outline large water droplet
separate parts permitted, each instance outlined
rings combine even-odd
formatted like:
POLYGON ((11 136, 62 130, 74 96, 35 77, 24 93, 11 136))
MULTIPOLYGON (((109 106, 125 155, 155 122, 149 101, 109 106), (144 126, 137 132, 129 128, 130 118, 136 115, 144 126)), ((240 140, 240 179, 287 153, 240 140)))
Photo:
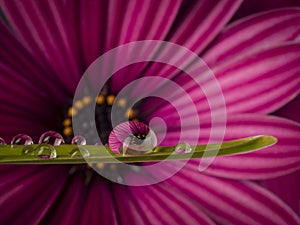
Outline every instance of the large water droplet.
POLYGON ((74 136, 72 140, 71 144, 80 145, 86 145, 86 139, 82 136, 77 135, 79 136, 74 136))
POLYGON ((140 122, 134 121, 125 122, 120 124, 114 128, 109 137, 109 145, 112 151, 116 153, 123 153, 123 155, 128 154, 134 155, 143 154, 147 153, 155 148, 157 144, 157 139, 155 134, 147 125, 140 122))
POLYGON ((40 159, 47 160, 52 159, 57 157, 57 153, 55 149, 52 145, 46 144, 42 144, 38 145, 36 149, 37 157, 40 159))
POLYGON ((33 144, 33 141, 31 137, 25 134, 19 134, 14 137, 13 138, 11 141, 11 145, 13 148, 13 145, 29 145, 33 144))
POLYGON ((71 158, 86 158, 90 156, 90 154, 87 149, 86 149, 83 147, 77 147, 73 149, 69 154, 71 158))
POLYGON ((189 153, 193 150, 192 149, 188 143, 184 142, 181 142, 177 144, 175 148, 175 152, 179 154, 189 153))
POLYGON ((63 137, 58 133, 54 131, 48 131, 44 133, 43 133, 40 138, 39 140, 39 144, 48 144, 53 146, 57 146, 65 143, 63 137))
POLYGON ((0 137, 0 145, 6 145, 6 143, 4 139, 0 137))

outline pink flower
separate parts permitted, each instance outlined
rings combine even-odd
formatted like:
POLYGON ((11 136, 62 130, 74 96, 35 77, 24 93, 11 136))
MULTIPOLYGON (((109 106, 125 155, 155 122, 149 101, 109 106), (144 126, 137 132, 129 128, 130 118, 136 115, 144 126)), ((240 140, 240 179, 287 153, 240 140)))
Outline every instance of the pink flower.
MULTIPOLYGON (((142 40, 163 40, 181 45, 200 55, 213 71, 222 89, 228 114, 225 141, 260 134, 269 134, 278 138, 278 144, 256 152, 232 156, 218 157, 206 171, 198 172, 199 160, 191 160, 174 176, 158 184, 140 187, 124 186, 110 182, 94 174, 88 186, 83 183, 89 170, 84 169, 70 174, 70 165, 48 166, 27 166, 1 165, 0 190, 1 223, 6 224, 238 224, 300 224, 299 217, 292 208, 299 207, 294 203, 299 201, 299 192, 294 202, 274 189, 277 184, 269 188, 290 203, 291 207, 265 187, 277 181, 265 181, 296 172, 300 167, 300 130, 299 117, 283 111, 298 111, 298 104, 287 109, 282 108, 299 95, 300 73, 300 8, 279 9, 249 16, 230 22, 242 1, 216 1, 206 0, 194 2, 182 1, 68 1, 2 1, 1 6, 5 19, 1 23, 0 73, 2 85, 0 92, 0 136, 9 141, 16 133, 27 133, 36 140, 46 130, 59 130, 57 122, 72 97, 83 73, 96 58, 111 49, 125 43, 142 40)), ((169 72, 164 75, 169 76, 174 70, 155 64, 143 71, 144 63, 122 71, 109 82, 109 91, 115 95, 127 83, 138 78, 152 75, 161 70, 169 72)), ((143 116, 142 120, 147 122, 153 117, 162 117, 170 130, 162 143, 174 145, 179 134, 174 109, 162 104, 150 113, 143 116)), ((204 95, 192 84, 187 90, 195 103, 201 119, 201 135, 199 143, 207 143, 211 122, 207 118, 210 112, 204 95)), ((143 176, 129 173, 124 179, 144 180, 143 176)), ((169 172, 167 167, 165 171, 147 171, 154 176, 169 172)), ((177 83, 186 85, 186 80, 180 78, 177 83)), ((189 133, 200 129, 191 125, 189 133)), ((150 99, 144 107, 154 106, 150 99)), ((292 187, 285 187, 292 189, 299 186, 299 181, 292 187)), ((299 172, 293 175, 299 180, 299 172)))

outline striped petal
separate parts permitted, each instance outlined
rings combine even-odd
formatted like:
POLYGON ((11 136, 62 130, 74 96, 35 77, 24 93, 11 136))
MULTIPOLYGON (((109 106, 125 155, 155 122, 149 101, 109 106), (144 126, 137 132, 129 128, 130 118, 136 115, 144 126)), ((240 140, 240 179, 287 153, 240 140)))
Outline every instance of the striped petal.
MULTIPOLYGON (((171 178, 163 182, 170 189, 174 189, 191 201, 201 205, 206 214, 219 224, 256 225, 266 224, 279 225, 296 225, 300 224, 300 219, 289 207, 273 194, 265 189, 251 182, 241 182, 208 176, 196 170, 192 167, 187 166, 171 178)), ((167 173, 169 168, 165 168, 165 170, 156 171, 152 171, 152 175, 155 176, 159 173, 167 173)), ((172 165, 173 164, 169 164, 171 169, 172 165)))
POLYGON ((289 9, 281 9, 254 15, 237 21, 235 23, 231 24, 225 29, 223 31, 208 51, 204 54, 203 58, 211 67, 215 67, 234 61, 236 62, 248 56, 266 49, 280 45, 285 42, 300 40, 300 9, 287 8, 289 9))
MULTIPOLYGON (((206 170, 207 173, 218 176, 236 179, 265 179, 279 176, 293 172, 300 168, 300 124, 281 118, 269 116, 245 115, 236 115, 228 117, 226 128, 225 139, 223 140, 230 140, 248 136, 265 134, 272 135, 278 139, 278 142, 273 146, 257 151, 233 156, 217 157, 213 162, 206 170)), ((202 133, 205 139, 211 126, 207 126, 207 129, 203 128, 202 133)), ((200 165, 197 161, 190 162, 196 167, 200 165)))
POLYGON ((217 1, 206 0, 202 1, 198 1, 193 4, 186 4, 179 13, 174 23, 168 38, 167 40, 188 48, 192 51, 199 53, 210 43, 223 28, 224 26, 229 20, 241 3, 241 1, 217 1))
POLYGON ((0 135, 8 141, 17 133, 27 133, 37 138, 46 128, 51 129, 55 123, 59 114, 57 106, 64 107, 66 96, 63 86, 47 70, 39 65, 33 63, 35 59, 15 38, 11 32, 0 22, 1 37, 0 35, 1 44, 0 51, 0 78, 3 85, 0 90, 0 120, 2 125, 0 128, 0 135), (34 120, 32 119, 34 114, 34 120))
POLYGON ((300 43, 290 43, 263 51, 225 65, 222 65, 214 70, 215 75, 219 82, 223 92, 227 108, 227 113, 231 114, 236 113, 269 113, 281 107, 296 96, 300 91, 300 79, 299 75, 300 69, 300 55, 298 54, 300 50, 300 43))
POLYGON ((259 183, 274 193, 283 200, 296 212, 300 215, 300 191, 299 193, 300 187, 300 170, 296 172, 285 176, 284 176, 273 179, 265 180, 260 181, 259 183))
MULTIPOLYGON (((187 80, 183 74, 179 78, 172 79, 186 90, 187 94, 193 101, 193 106, 197 108, 199 117, 203 120, 208 120, 212 113, 222 113, 224 106, 221 101, 224 97, 227 114, 246 113, 269 113, 281 107, 298 95, 300 91, 300 54, 299 56, 300 47, 300 43, 288 43, 253 54, 237 61, 215 68, 214 72, 215 78, 206 74, 187 80), (222 90, 218 92, 219 84, 222 90), (200 84, 201 90, 199 89, 200 84)), ((171 104, 158 104, 157 100, 147 102, 152 111, 151 116, 154 115, 166 119, 166 123, 174 123, 178 120, 177 116, 177 112, 171 104)), ((190 102, 184 100, 186 96, 181 95, 173 90, 170 94, 177 101, 182 100, 178 110, 191 108, 190 102)), ((146 105, 143 110, 148 110, 146 105)))
MULTIPOLYGON (((196 54, 200 54, 219 33, 224 27, 240 4, 241 4, 241 1, 215 1, 206 0, 202 1, 198 1, 193 4, 184 4, 181 8, 166 39, 164 40, 175 43, 196 53, 196 54)), ((152 64, 142 71, 141 76, 162 75, 171 79, 178 74, 178 69, 167 66, 163 68, 158 64, 152 64)), ((183 62, 186 62, 186 55, 178 55, 171 52, 171 57, 173 57, 176 63, 172 65, 177 65, 183 62)), ((157 53, 161 55, 161 52, 157 53)))
MULTIPOLYGON (((122 224, 143 224, 155 224, 159 225, 170 224, 185 224, 188 220, 188 224, 197 224, 210 225, 215 224, 202 210, 201 206, 196 202, 177 191, 165 185, 149 185, 151 186, 140 187, 114 186, 114 192, 116 195, 116 201, 119 211, 122 224)), ((136 183, 140 179, 146 179, 142 177, 132 175, 126 179, 133 179, 136 183)))
POLYGON ((41 224, 55 202, 57 198, 59 198, 65 184, 67 173, 62 173, 62 167, 58 166, 43 167, 37 166, 0 166, 1 174, 1 180, 0 187, 1 195, 0 199, 1 219, 1 223, 8 224, 20 225, 25 223, 34 225, 41 224), (48 182, 43 182, 46 178, 48 182), (6 175, 8 179, 5 179, 6 175))
POLYGON ((90 186, 87 190, 87 194, 80 218, 81 224, 98 225, 100 220, 102 225, 115 225, 120 224, 118 220, 118 211, 116 208, 116 201, 115 203, 116 195, 112 191, 111 185, 104 180, 100 179, 96 179, 90 186))
POLYGON ((5 17, 8 19, 10 27, 25 47, 35 58, 35 63, 40 65, 52 72, 52 76, 56 76, 57 79, 64 84, 68 79, 68 86, 66 86, 68 92, 72 94, 81 75, 80 66, 77 56, 73 51, 72 41, 70 40, 66 26, 66 21, 64 17, 64 5, 63 1, 47 1, 43 2, 35 1, 8 1, 2 0, 1 4, 5 17))
POLYGON ((240 7, 237 11, 234 17, 234 19, 238 19, 252 14, 264 11, 272 10, 287 7, 300 7, 300 2, 297 0, 266 0, 262 1, 258 0, 244 0, 240 7))
POLYGON ((103 1, 71 1, 67 1, 67 8, 73 10, 68 10, 68 19, 75 35, 77 34, 77 45, 80 47, 86 67, 102 54, 106 51, 118 46, 129 42, 147 39, 152 40, 164 39, 177 14, 181 1, 157 1, 153 2, 145 1, 132 1, 128 2, 112 1, 107 2, 103 1), (149 18, 153 18, 153 20, 149 20, 149 18), (160 22, 164 20, 164 24, 160 22))

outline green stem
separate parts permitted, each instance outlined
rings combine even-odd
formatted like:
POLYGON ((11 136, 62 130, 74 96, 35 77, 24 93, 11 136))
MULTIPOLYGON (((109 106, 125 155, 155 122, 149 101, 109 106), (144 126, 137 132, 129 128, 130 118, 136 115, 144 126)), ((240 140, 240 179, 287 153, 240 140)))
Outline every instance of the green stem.
MULTIPOLYGON (((271 136, 262 135, 260 136, 255 136, 237 140, 216 144, 192 146, 193 151, 190 153, 179 154, 174 152, 175 146, 158 146, 152 153, 141 155, 128 155, 116 154, 111 151, 109 147, 103 146, 86 145, 84 146, 68 145, 54 146, 58 157, 47 160, 40 159, 33 154, 23 154, 24 146, 20 146, 0 145, 0 164, 52 164, 75 163, 75 164, 88 162, 93 163, 101 162, 105 163, 120 162, 128 163, 143 162, 151 162, 165 160, 187 160, 191 158, 197 158, 219 156, 237 154, 253 151, 275 144, 277 139, 271 136), (90 156, 85 159, 81 157, 71 157, 70 153, 74 148, 78 148, 87 150, 90 156)), ((34 149, 39 145, 32 145, 28 148, 34 149)))

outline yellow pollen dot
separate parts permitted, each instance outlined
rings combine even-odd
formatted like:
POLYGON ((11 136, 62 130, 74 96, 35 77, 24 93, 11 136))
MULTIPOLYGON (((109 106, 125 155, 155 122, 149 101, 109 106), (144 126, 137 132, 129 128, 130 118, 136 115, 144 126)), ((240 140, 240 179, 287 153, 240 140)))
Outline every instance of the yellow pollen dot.
POLYGON ((77 114, 77 110, 71 107, 70 107, 68 111, 68 116, 71 117, 76 115, 77 114))
POLYGON ((133 109, 128 109, 125 114, 126 117, 128 118, 132 118, 133 117, 135 112, 134 111, 133 109))
POLYGON ((63 134, 66 136, 71 136, 73 133, 73 131, 71 127, 67 127, 63 130, 63 134))
POLYGON ((102 94, 100 94, 96 99, 96 103, 100 105, 104 103, 105 99, 104 95, 102 94))
POLYGON ((112 170, 116 170, 117 168, 118 167, 114 164, 110 164, 110 169, 112 170))
POLYGON ((68 118, 63 121, 63 125, 66 127, 71 125, 71 119, 68 118))
POLYGON ((82 100, 83 104, 86 105, 90 104, 92 100, 93 99, 89 96, 85 96, 82 100))
POLYGON ((122 98, 118 101, 118 106, 124 108, 126 105, 126 99, 122 98))
POLYGON ((105 165, 104 163, 96 163, 96 167, 99 169, 104 169, 105 165))
POLYGON ((85 106, 83 105, 82 101, 79 100, 75 102, 75 107, 80 110, 81 109, 85 106))
POLYGON ((107 104, 110 105, 112 105, 115 99, 115 96, 114 95, 111 95, 107 96, 107 97, 106 101, 107 99, 107 104))

